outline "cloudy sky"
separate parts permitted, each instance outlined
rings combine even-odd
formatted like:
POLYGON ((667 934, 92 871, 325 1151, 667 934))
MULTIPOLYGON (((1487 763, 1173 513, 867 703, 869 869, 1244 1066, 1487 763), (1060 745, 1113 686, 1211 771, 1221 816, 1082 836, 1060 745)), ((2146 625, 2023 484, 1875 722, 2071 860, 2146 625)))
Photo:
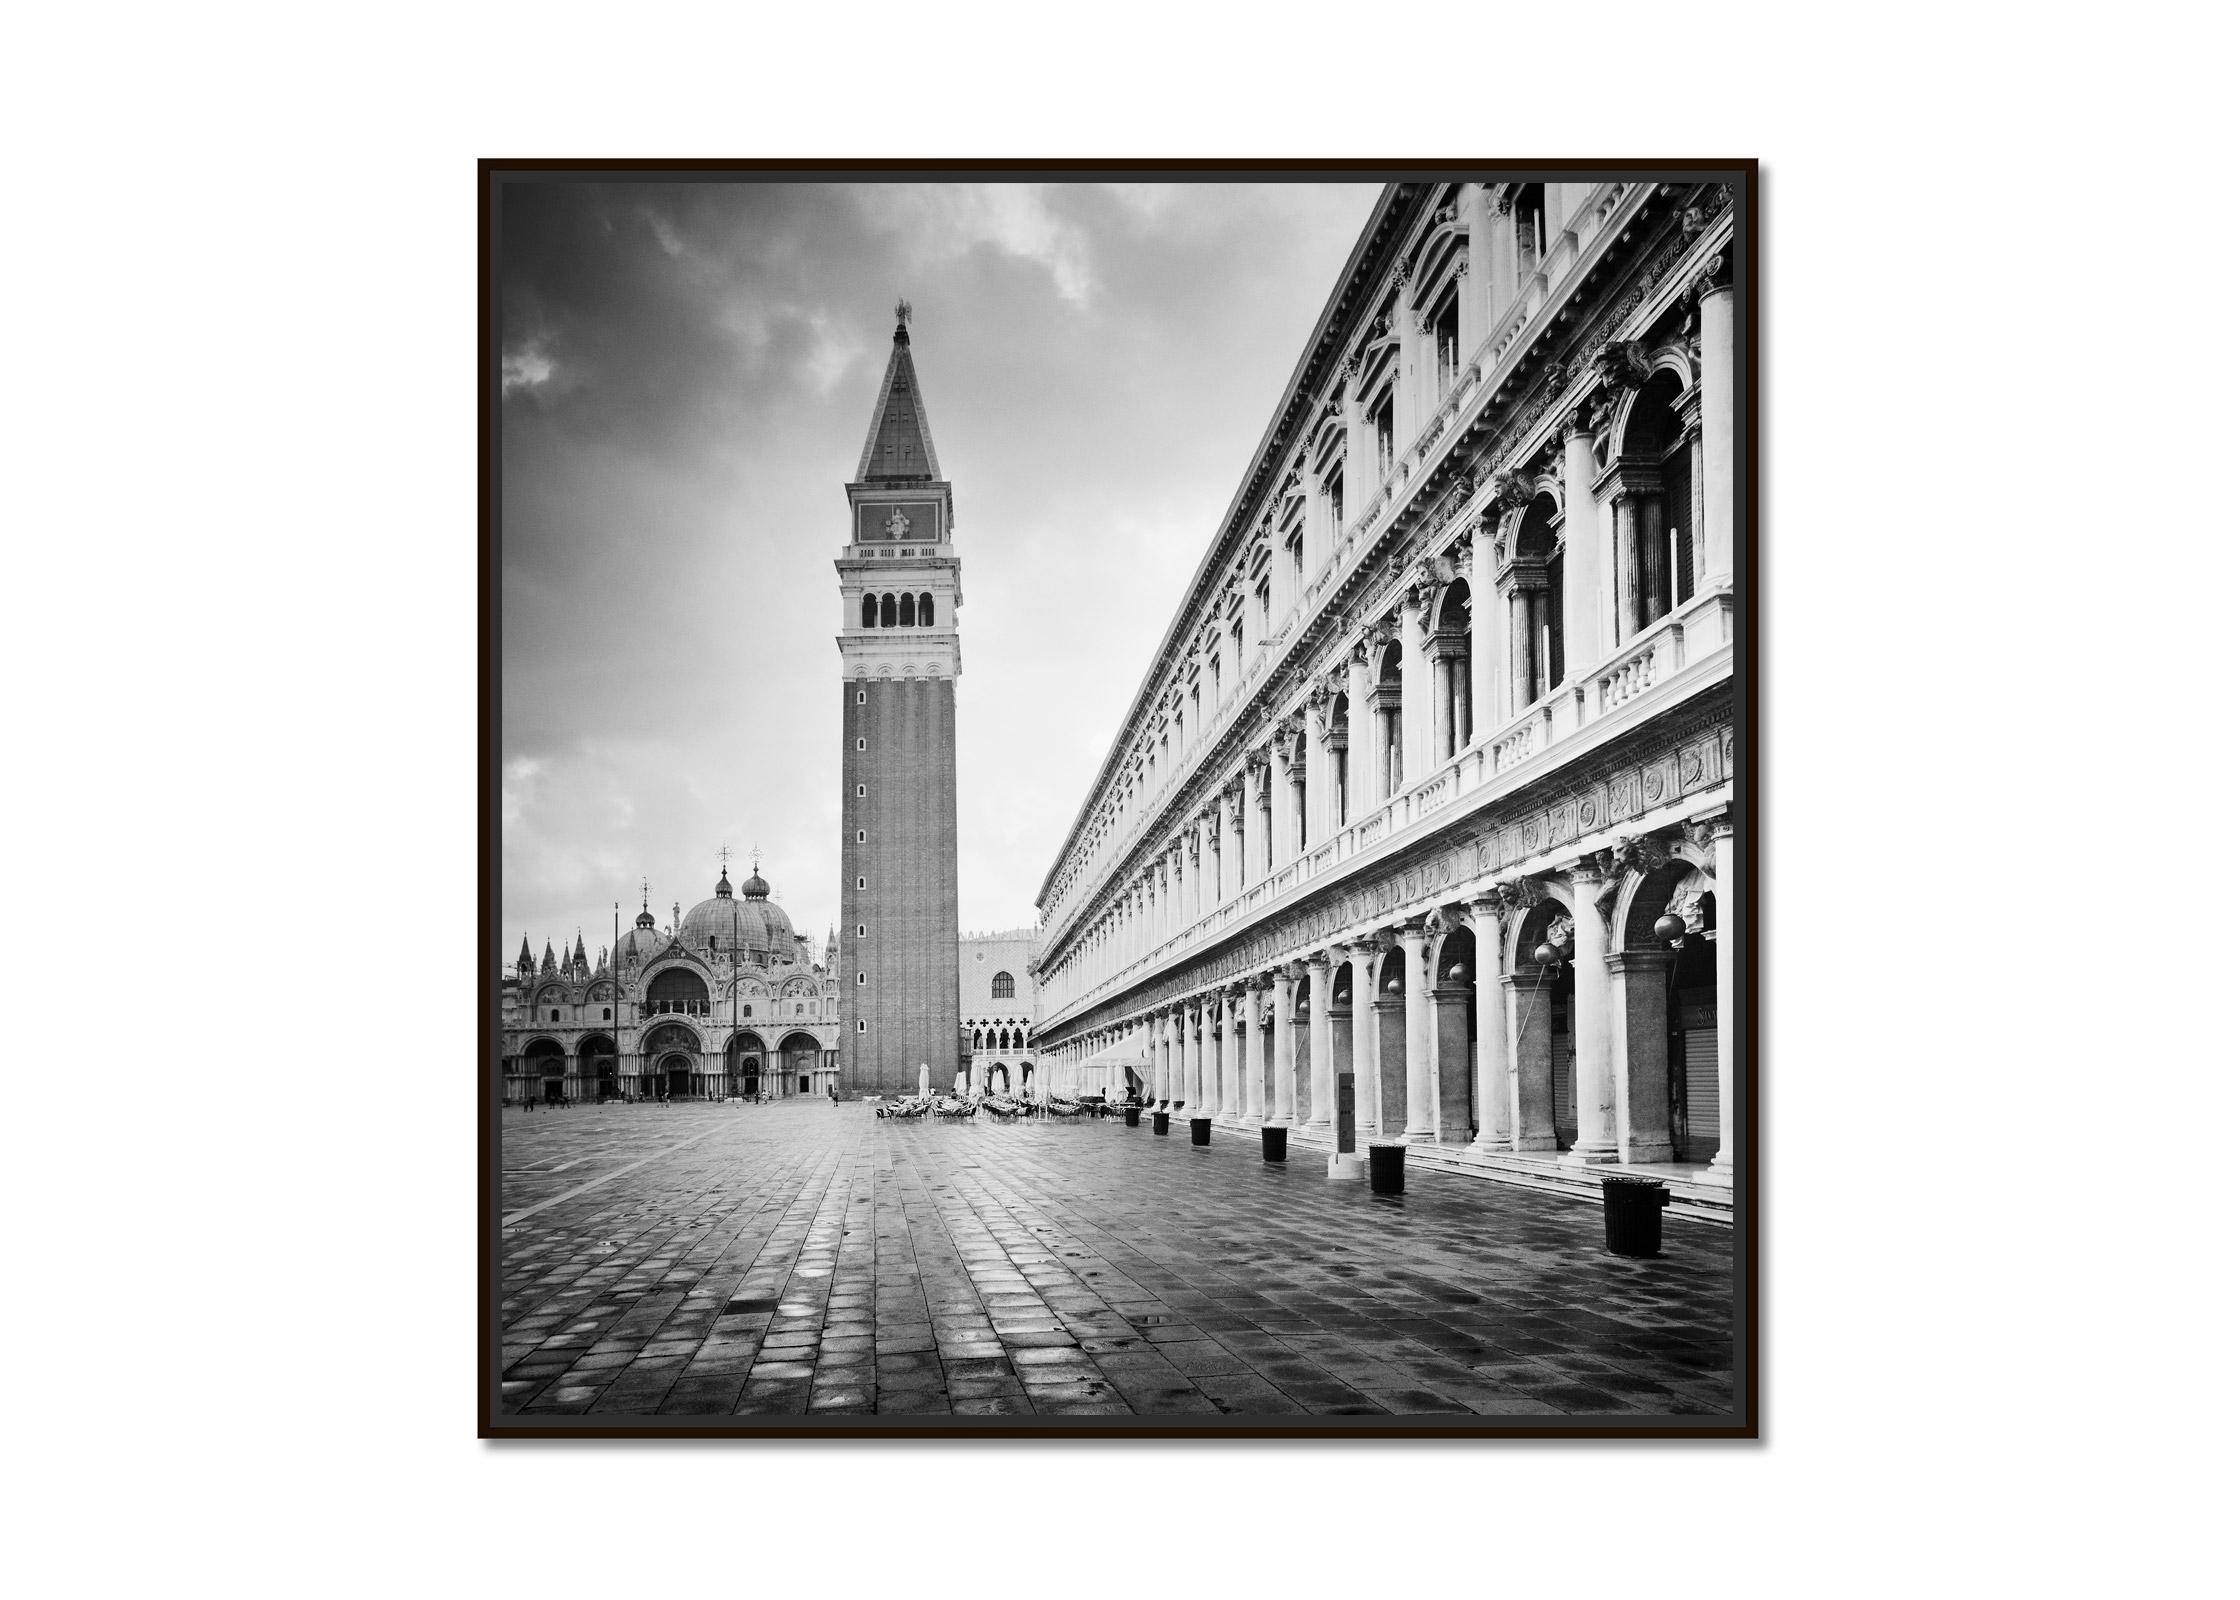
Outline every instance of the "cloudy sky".
POLYGON ((591 952, 608 942, 617 898, 627 927, 644 876, 661 921, 713 891, 719 846, 759 851, 777 900, 820 943, 839 906, 838 589, 833 564, 847 533, 843 487, 862 447, 900 296, 913 301, 912 345, 938 452, 955 492, 964 595, 958 753, 961 918, 967 930, 1031 924, 1034 896, 1375 198, 1375 185, 822 185, 815 184, 515 185, 502 208, 503 954, 582 933, 591 952))

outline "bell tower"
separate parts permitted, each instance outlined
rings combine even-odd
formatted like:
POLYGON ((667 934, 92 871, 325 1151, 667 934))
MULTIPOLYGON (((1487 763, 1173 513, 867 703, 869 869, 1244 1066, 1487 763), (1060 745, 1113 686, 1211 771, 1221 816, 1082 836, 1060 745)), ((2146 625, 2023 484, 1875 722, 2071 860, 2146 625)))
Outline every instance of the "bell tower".
POLYGON ((836 565, 842 593, 842 916, 836 965, 840 996, 839 1083, 841 1094, 918 1092, 921 1064, 937 1089, 953 1083, 958 1059, 959 1011, 954 691, 961 668, 957 614, 961 602, 960 563, 954 553, 951 487, 941 474, 911 352, 908 302, 898 303, 893 342, 857 471, 847 486, 848 542, 836 565))

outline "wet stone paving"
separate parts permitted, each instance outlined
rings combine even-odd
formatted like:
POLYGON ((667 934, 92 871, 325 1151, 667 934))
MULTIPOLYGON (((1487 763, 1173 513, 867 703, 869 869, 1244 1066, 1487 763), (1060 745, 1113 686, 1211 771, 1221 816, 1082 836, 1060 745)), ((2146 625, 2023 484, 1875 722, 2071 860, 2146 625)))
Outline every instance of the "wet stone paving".
POLYGON ((619 1105, 506 1113, 502 1125, 501 1407, 506 1413, 677 1418, 842 1414, 1219 1416, 1449 1414, 1520 1418, 1569 1415, 1723 1417, 1732 1406, 1731 1231, 1668 1219, 1659 1258, 1618 1258, 1603 1251, 1600 1208, 1549 1194, 1442 1174, 1412 1171, 1401 1197, 1325 1179, 1321 1154, 1264 1164, 1257 1141, 1217 1132, 1210 1148, 1111 1122, 898 1121, 823 1100, 775 1104, 619 1105))

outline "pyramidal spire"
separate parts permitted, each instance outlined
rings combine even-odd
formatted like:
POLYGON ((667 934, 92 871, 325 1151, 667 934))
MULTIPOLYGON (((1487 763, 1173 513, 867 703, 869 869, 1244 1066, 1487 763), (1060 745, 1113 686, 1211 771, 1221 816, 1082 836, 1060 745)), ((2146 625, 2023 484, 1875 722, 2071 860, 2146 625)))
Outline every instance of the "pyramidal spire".
POLYGON ((909 330, 911 308, 907 300, 897 302, 893 346, 874 407, 874 414, 856 476, 858 482, 892 479, 931 481, 941 477, 930 429, 911 354, 909 330))

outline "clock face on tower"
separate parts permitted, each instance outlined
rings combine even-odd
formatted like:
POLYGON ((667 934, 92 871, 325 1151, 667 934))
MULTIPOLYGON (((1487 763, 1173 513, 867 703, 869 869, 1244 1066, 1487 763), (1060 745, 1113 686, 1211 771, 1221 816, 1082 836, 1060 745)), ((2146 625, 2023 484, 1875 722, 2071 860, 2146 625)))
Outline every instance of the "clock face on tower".
POLYGON ((910 518, 898 507, 891 513, 885 525, 889 538, 898 540, 907 536, 911 526, 910 518))

